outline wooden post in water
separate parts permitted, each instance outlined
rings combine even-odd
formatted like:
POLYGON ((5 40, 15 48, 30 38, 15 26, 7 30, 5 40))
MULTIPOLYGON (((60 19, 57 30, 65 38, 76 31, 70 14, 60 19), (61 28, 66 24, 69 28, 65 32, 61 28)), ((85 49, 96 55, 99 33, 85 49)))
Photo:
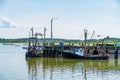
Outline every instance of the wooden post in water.
POLYGON ((118 48, 115 49, 115 54, 114 58, 117 59, 118 59, 118 48))
POLYGON ((44 39, 43 44, 44 50, 45 54, 44 52, 45 55, 43 56, 46 56, 45 46, 46 46, 45 42, 46 34, 47 29, 44 27, 44 35, 43 33, 44 39))

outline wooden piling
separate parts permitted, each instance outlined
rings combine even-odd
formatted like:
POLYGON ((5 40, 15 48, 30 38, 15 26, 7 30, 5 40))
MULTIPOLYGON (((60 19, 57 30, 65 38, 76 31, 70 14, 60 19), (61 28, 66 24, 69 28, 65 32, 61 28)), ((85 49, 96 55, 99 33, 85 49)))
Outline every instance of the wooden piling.
POLYGON ((114 58, 117 59, 118 59, 118 48, 115 49, 115 54, 114 58))

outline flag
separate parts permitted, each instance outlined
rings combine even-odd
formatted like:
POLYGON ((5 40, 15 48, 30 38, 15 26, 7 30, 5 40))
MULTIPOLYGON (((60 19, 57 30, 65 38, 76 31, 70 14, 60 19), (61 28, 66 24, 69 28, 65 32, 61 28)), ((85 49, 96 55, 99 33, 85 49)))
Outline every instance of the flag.
POLYGON ((32 26, 31 31, 33 31, 33 27, 32 26))

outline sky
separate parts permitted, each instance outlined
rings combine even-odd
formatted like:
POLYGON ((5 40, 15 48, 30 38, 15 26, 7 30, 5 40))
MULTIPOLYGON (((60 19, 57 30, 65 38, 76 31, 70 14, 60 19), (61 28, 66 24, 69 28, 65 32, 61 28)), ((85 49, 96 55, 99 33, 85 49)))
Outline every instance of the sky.
POLYGON ((120 0, 0 0, 0 38, 24 38, 29 37, 30 30, 33 26, 35 32, 38 32, 43 33, 44 27, 46 27, 47 28, 46 35, 47 38, 50 38, 51 34, 50 33, 51 28, 51 24, 50 22, 52 18, 58 18, 57 20, 53 20, 53 38, 73 39, 83 39, 84 29, 87 29, 88 31, 88 38, 90 38, 92 34, 93 31, 95 31, 94 37, 92 38, 98 38, 97 36, 97 35, 101 35, 99 38, 103 38, 107 36, 120 38, 120 0))

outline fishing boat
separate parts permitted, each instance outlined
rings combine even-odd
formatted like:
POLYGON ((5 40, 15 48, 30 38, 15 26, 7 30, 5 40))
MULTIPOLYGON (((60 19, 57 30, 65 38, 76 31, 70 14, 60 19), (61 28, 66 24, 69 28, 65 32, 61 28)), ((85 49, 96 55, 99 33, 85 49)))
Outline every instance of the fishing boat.
POLYGON ((41 57, 43 53, 43 46, 40 46, 38 42, 38 38, 36 37, 31 37, 33 38, 29 38, 29 42, 28 51, 27 51, 25 56, 28 57, 41 57))
POLYGON ((109 59, 109 55, 106 53, 100 53, 97 55, 93 55, 92 53, 90 54, 86 54, 84 50, 82 49, 77 49, 73 50, 64 50, 62 55, 63 57, 63 58, 76 59, 83 59, 96 60, 108 60, 109 59))
POLYGON ((35 33, 34 35, 33 31, 33 27, 31 30, 32 30, 32 37, 29 37, 29 44, 27 49, 28 49, 25 56, 28 57, 42 57, 43 53, 43 51, 44 47, 40 45, 39 41, 38 40, 38 35, 42 36, 42 34, 40 33, 35 33))
MULTIPOLYGON (((82 45, 83 49, 82 48, 78 49, 70 50, 64 50, 62 55, 64 59, 65 58, 69 58, 72 59, 70 58, 79 59, 85 59, 98 60, 108 60, 109 59, 109 55, 108 54, 106 50, 105 52, 105 47, 102 46, 101 48, 98 48, 98 46, 94 47, 91 49, 87 48, 89 49, 86 48, 90 46, 86 46, 87 40, 87 31, 88 30, 84 29, 84 34, 85 42, 83 47, 82 45)), ((107 37, 102 40, 103 42, 110 37, 107 37)), ((93 33, 91 37, 92 39, 93 34, 94 36, 95 31, 93 31, 93 33)))

